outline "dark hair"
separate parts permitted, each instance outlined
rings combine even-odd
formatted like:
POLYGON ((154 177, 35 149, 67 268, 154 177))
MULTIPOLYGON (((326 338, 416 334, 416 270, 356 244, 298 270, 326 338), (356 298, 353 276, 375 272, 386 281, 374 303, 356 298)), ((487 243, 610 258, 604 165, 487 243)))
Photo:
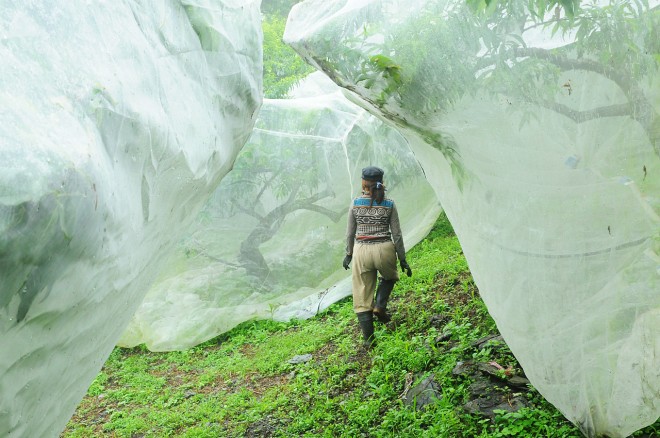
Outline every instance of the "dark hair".
POLYGON ((363 191, 367 191, 370 196, 371 200, 370 206, 373 206, 374 201, 379 204, 384 200, 385 194, 385 187, 381 181, 368 181, 363 179, 362 183, 363 191))

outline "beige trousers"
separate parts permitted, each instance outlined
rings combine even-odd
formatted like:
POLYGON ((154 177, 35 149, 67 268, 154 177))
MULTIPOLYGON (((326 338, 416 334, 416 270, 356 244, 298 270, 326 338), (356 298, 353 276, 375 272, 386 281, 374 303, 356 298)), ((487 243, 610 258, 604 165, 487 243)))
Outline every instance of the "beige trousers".
POLYGON ((393 242, 372 243, 368 244, 356 242, 353 253, 352 282, 353 307, 355 312, 358 313, 372 310, 373 305, 378 273, 385 279, 390 280, 399 280, 396 262, 397 262, 395 248, 393 242))

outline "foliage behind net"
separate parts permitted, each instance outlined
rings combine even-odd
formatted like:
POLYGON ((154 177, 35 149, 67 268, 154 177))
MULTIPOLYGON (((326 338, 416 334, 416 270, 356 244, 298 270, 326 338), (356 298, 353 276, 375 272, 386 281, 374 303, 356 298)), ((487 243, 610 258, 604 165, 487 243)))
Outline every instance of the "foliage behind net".
POLYGON ((280 320, 309 317, 350 293, 350 273, 342 268, 348 207, 353 197, 359 195, 361 167, 377 165, 384 169, 387 195, 396 201, 406 243, 409 247, 425 236, 439 214, 440 207, 405 139, 394 129, 347 100, 336 85, 319 72, 307 77, 290 99, 265 100, 257 120, 254 133, 236 161, 233 169, 223 180, 178 247, 175 258, 148 294, 119 344, 131 346, 144 342, 152 350, 180 349, 200 343, 252 318, 274 318, 280 320))
POLYGON ((66 1, 55 6, 48 1, 4 2, 0 5, 0 243, 0 436, 33 437, 57 436, 101 368, 159 270, 163 259, 224 175, 249 136, 261 98, 261 48, 259 3, 254 1, 137 2, 116 0, 109 2, 66 1))
POLYGON ((622 437, 657 420, 660 410, 660 343, 660 153, 659 2, 586 2, 581 9, 572 1, 542 1, 350 0, 309 0, 292 9, 284 39, 307 60, 349 92, 355 102, 397 125, 409 140, 458 235, 478 287, 499 328, 535 387, 588 436, 622 437))

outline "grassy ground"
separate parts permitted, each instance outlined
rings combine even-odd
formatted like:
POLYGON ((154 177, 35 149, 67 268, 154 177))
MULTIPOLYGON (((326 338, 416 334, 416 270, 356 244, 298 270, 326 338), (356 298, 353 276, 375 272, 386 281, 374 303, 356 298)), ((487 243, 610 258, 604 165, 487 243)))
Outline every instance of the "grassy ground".
MULTIPOLYGON (((282 323, 263 321, 245 323, 225 335, 186 351, 156 354, 143 348, 115 349, 61 436, 66 437, 281 437, 313 436, 374 437, 580 437, 578 430, 532 388, 518 390, 498 386, 498 396, 505 400, 523 399, 527 406, 511 414, 497 410, 491 417, 468 413, 463 407, 473 396, 473 375, 458 375, 452 371, 459 362, 495 363, 503 369, 500 378, 523 373, 505 344, 492 341, 477 349, 475 341, 498 332, 473 282, 459 244, 445 217, 441 217, 428 237, 409 252, 409 260, 415 275, 398 283, 392 297, 393 323, 376 325, 377 345, 370 353, 363 351, 350 299, 343 300, 311 320, 282 323), (439 388, 439 399, 420 410, 406 402, 408 391, 426 377, 432 377, 439 388), (296 364, 289 362, 293 357, 311 353, 310 361, 296 364)), ((660 422, 635 436, 660 436, 660 422)))

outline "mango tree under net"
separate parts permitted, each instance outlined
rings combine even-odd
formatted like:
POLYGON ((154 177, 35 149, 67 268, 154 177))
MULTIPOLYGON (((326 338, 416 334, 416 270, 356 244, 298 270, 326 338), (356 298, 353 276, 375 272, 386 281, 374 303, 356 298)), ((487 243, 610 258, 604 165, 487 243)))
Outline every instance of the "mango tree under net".
POLYGON ((0 437, 57 437, 116 343, 160 267, 160 263, 227 171, 250 134, 261 99, 261 47, 259 1, 138 2, 117 0, 109 2, 66 1, 55 5, 44 1, 11 1, 0 4, 0 251, 0 437))
POLYGON ((397 201, 406 244, 410 247, 428 233, 440 210, 437 200, 403 137, 394 129, 347 100, 336 85, 320 73, 314 73, 296 89, 290 99, 264 100, 252 137, 239 155, 234 166, 202 210, 178 247, 174 258, 149 292, 119 344, 130 347, 144 342, 151 350, 181 349, 203 342, 251 318, 273 318, 277 320, 309 317, 351 293, 349 273, 340 266, 344 256, 348 206, 360 188, 361 168, 375 163, 384 169, 388 195, 397 201))
POLYGON ((590 2, 569 10, 552 1, 492 1, 488 7, 481 1, 309 0, 294 7, 288 19, 285 41, 352 95, 355 102, 398 125, 409 140, 458 235, 478 287, 498 327, 534 386, 588 436, 622 437, 657 420, 660 410, 660 141, 659 15, 658 2, 590 2))

